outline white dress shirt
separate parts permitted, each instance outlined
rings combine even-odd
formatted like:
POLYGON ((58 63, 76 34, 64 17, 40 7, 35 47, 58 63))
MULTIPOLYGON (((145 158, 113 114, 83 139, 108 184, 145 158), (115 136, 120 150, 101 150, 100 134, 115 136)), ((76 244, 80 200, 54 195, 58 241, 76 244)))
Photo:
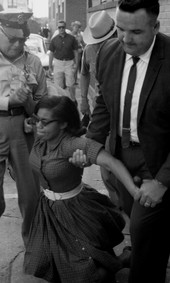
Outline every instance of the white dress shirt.
MULTIPOLYGON (((131 106, 131 119, 130 123, 131 135, 131 140, 134 141, 139 142, 137 131, 137 120, 138 110, 140 95, 147 69, 151 55, 153 47, 155 42, 155 38, 154 37, 153 43, 145 54, 139 56, 140 59, 137 64, 137 74, 134 89, 131 106)), ((132 56, 128 54, 126 54, 124 69, 122 78, 121 91, 120 107, 119 126, 119 135, 122 136, 122 130, 123 116, 124 104, 125 96, 127 85, 130 69, 133 64, 132 56)))

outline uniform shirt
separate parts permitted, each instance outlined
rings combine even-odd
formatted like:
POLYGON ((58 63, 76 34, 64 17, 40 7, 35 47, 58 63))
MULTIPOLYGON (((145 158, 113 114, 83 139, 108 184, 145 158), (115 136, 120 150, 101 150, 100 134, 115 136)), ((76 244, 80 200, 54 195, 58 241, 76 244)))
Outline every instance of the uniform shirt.
POLYGON ((0 110, 8 110, 9 98, 11 90, 22 86, 23 83, 27 83, 32 92, 32 97, 34 101, 38 101, 41 97, 47 93, 47 89, 46 82, 45 73, 43 69, 39 58, 36 56, 27 52, 25 52, 18 58, 15 61, 11 62, 6 59, 0 51, 0 106, 0 110))
POLYGON ((75 56, 74 55, 74 50, 78 50, 78 43, 76 39, 73 35, 66 33, 65 33, 64 37, 60 35, 59 34, 52 39, 49 48, 49 50, 54 53, 54 57, 59 60, 73 60, 75 56))
POLYGON ((74 151, 78 148, 82 150, 87 155, 88 165, 95 164, 97 156, 99 152, 103 146, 99 143, 89 139, 80 137, 71 137, 66 134, 60 137, 49 153, 46 150, 47 144, 40 139, 36 137, 30 156, 30 162, 32 167, 34 171, 40 174, 41 184, 44 189, 50 189, 56 192, 62 193, 71 190, 81 183, 83 169, 75 166, 68 161, 69 157, 71 157, 74 151))

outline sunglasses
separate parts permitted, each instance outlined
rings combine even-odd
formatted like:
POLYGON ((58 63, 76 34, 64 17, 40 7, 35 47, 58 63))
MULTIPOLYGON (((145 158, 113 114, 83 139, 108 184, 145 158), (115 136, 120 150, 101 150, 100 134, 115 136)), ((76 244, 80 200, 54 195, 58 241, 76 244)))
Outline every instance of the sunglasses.
POLYGON ((65 26, 59 26, 58 29, 65 29, 65 26))
POLYGON ((28 123, 32 125, 36 125, 37 123, 41 122, 41 124, 44 128, 45 127, 49 124, 56 121, 60 121, 57 119, 49 120, 49 121, 39 118, 37 115, 33 114, 32 113, 32 117, 30 118, 28 123))
POLYGON ((19 44, 24 44, 27 38, 23 37, 25 38, 20 38, 11 36, 7 34, 3 28, 1 26, 1 29, 3 33, 8 39, 9 43, 13 44, 17 42, 21 43, 19 44))

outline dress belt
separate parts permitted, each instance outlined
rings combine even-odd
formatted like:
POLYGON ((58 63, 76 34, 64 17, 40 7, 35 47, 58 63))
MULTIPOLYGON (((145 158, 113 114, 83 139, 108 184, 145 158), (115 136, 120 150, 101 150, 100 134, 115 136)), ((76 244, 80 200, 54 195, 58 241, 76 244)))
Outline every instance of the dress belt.
POLYGON ((43 189, 44 195, 49 199, 54 201, 56 200, 60 200, 69 199, 77 195, 81 192, 83 185, 82 187, 82 183, 80 183, 77 187, 70 191, 62 193, 57 193, 53 191, 47 189, 43 189))
POLYGON ((4 117, 9 116, 15 116, 20 115, 25 113, 25 111, 24 107, 18 107, 16 108, 11 108, 5 111, 6 110, 0 110, 0 116, 4 117))

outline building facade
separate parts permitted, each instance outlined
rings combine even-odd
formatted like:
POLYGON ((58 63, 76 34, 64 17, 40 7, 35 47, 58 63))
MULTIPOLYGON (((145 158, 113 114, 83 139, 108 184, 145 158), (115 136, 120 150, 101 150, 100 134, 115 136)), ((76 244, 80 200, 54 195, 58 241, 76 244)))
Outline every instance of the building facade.
POLYGON ((86 26, 87 18, 87 4, 86 0, 48 0, 49 2, 48 7, 49 5, 49 25, 53 33, 56 29, 58 20, 62 20, 66 21, 67 27, 69 29, 71 29, 71 23, 76 20, 81 22, 83 31, 86 26))
POLYGON ((0 5, 4 8, 2 9, 6 9, 10 8, 11 10, 11 8, 22 9, 24 10, 28 8, 29 0, 0 0, 0 5))
MULTIPOLYGON (((81 22, 83 31, 86 26, 89 18, 94 12, 99 11, 104 9, 115 19, 115 15, 117 0, 49 0, 49 24, 54 32, 57 27, 57 21, 61 19, 65 20, 67 24, 67 28, 70 30, 71 22, 77 20, 81 22)), ((161 24, 160 31, 170 36, 170 0, 160 0, 160 12, 159 19, 161 24)))

